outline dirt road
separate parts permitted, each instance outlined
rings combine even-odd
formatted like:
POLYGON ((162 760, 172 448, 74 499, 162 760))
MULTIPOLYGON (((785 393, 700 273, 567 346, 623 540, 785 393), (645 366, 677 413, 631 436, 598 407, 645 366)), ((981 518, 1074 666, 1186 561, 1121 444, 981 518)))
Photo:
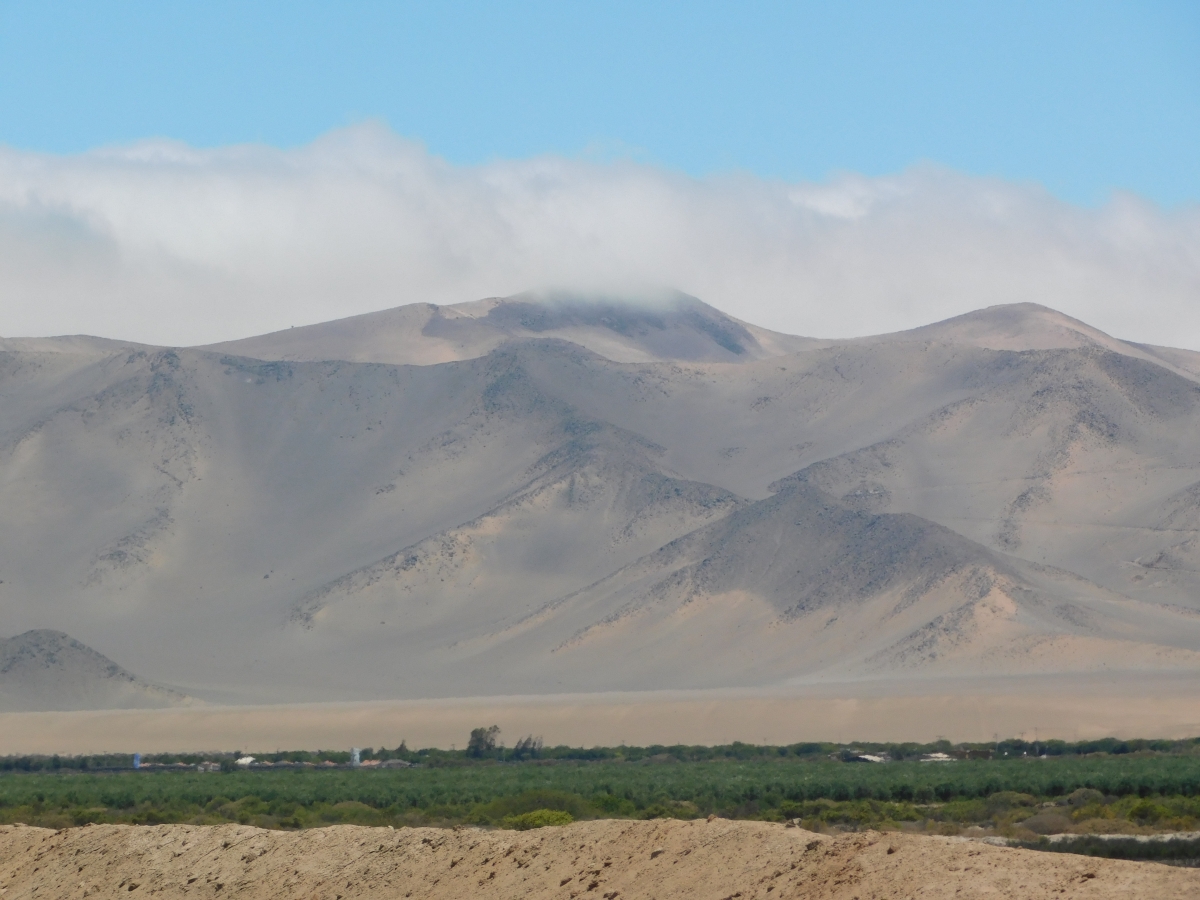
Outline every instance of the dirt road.
POLYGON ((830 900, 924 898, 1188 898, 1200 897, 1200 872, 1166 866, 1005 849, 959 839, 868 832, 831 837, 773 824, 719 821, 595 821, 525 832, 421 829, 392 830, 343 826, 297 832, 274 832, 239 826, 87 826, 58 832, 21 826, 0 826, 0 895, 4 900, 131 896, 274 898, 490 898, 624 900, 796 898, 830 900))

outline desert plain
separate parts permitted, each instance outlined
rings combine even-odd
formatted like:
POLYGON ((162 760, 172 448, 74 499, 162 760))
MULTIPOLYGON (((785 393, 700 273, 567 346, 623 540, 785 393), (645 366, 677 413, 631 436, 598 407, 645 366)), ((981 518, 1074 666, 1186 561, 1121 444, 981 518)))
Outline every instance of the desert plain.
POLYGON ((28 754, 169 753, 239 749, 255 752, 302 748, 391 747, 405 742, 411 747, 463 748, 471 729, 497 724, 509 743, 526 734, 541 736, 550 745, 586 746, 715 745, 736 741, 780 745, 803 741, 927 742, 935 738, 982 744, 1003 737, 1074 741, 1111 737, 1130 739, 1148 735, 1176 739, 1200 735, 1200 708, 1193 678, 1176 676, 1153 679, 1008 679, 981 683, 936 681, 915 690, 913 684, 833 684, 806 690, 726 690, 546 695, 233 706, 208 705, 151 709, 0 713, 0 755, 28 754))

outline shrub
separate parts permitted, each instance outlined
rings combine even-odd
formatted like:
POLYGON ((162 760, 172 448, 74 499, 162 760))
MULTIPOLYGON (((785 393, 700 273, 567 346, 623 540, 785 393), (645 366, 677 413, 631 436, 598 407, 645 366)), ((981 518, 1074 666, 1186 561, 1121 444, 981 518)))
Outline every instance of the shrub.
POLYGON ((505 821, 536 812, 557 811, 568 815, 570 821, 591 817, 595 812, 585 799, 577 795, 566 792, 546 789, 536 789, 509 796, 499 798, 475 808, 473 818, 479 825, 505 821))
POLYGON ((505 817, 501 823, 501 827, 521 831, 550 826, 563 826, 571 823, 575 820, 570 813, 562 810, 540 809, 517 815, 505 817))
POLYGON ((1065 832, 1070 828, 1071 824, 1070 820, 1059 812, 1051 810, 1045 810, 1034 815, 1021 823, 1023 827, 1036 834, 1042 835, 1051 834, 1057 834, 1065 832))
POLYGON ((1151 824, 1170 815, 1170 811, 1161 805, 1150 801, 1142 800, 1133 805, 1128 814, 1129 818, 1141 824, 1151 824))
POLYGON ((1079 788, 1072 792, 1065 798, 1069 806, 1076 808, 1088 806, 1104 802, 1104 795, 1099 791, 1088 788, 1079 788))

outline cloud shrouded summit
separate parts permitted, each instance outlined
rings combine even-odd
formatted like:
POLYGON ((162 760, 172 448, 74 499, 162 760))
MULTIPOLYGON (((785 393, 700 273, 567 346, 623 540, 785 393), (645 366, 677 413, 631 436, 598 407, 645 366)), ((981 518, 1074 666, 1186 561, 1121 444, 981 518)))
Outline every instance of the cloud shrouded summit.
POLYGON ((1164 212, 1131 196, 1118 196, 1098 211, 1073 207, 1032 186, 975 178, 930 166, 875 180, 846 174, 821 184, 786 184, 737 174, 697 180, 629 161, 605 164, 548 157, 476 167, 454 167, 374 124, 333 132, 311 145, 289 151, 253 146, 199 150, 164 141, 61 157, 0 150, 0 335, 87 333, 155 343, 196 345, 420 301, 452 303, 547 286, 634 294, 671 287, 700 297, 735 316, 778 330, 817 336, 849 336, 903 329, 996 303, 1037 301, 1137 341, 1200 348, 1200 208, 1164 212))

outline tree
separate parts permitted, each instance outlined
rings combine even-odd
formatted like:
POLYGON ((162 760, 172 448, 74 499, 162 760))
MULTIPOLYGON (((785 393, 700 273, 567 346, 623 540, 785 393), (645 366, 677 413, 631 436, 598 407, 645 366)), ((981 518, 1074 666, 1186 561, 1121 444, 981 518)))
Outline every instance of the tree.
POLYGON ((512 758, 519 760, 526 758, 538 758, 543 747, 543 741, 541 737, 535 737, 530 735, 526 737, 518 740, 514 746, 512 753, 512 758))
POLYGON ((467 756, 478 758, 491 754, 496 748, 497 740, 500 730, 499 726, 494 725, 487 728, 477 728, 472 730, 470 736, 467 747, 467 756))

